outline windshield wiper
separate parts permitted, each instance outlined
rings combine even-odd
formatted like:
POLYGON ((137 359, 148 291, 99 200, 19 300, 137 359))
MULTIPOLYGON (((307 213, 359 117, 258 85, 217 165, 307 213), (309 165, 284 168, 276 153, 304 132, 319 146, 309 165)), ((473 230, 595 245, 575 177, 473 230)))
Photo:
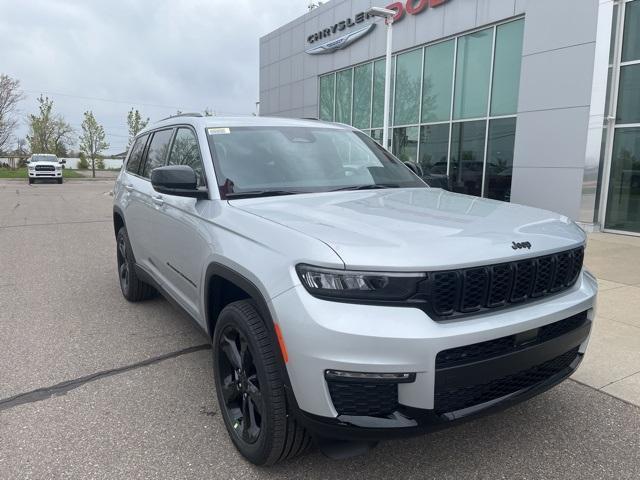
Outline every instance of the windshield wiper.
POLYGON ((369 184, 367 185, 357 185, 345 187, 337 188, 339 189, 329 190, 333 192, 337 191, 360 190, 386 189, 391 188, 401 188, 401 186, 397 184, 369 184))
POLYGON ((253 190, 249 191, 245 191, 231 192, 226 194, 225 197, 228 199, 255 198, 259 197, 276 196, 292 195, 296 194, 307 193, 302 191, 280 190, 253 190))

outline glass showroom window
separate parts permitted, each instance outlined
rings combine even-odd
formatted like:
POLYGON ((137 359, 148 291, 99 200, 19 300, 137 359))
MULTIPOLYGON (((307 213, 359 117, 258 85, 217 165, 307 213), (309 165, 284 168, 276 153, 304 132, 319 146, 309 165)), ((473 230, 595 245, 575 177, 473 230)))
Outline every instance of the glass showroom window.
POLYGON ((488 29, 463 36, 458 41, 458 48, 456 66, 456 81, 454 100, 454 119, 465 119, 486 117, 487 111, 491 69, 491 62, 493 35, 493 29, 488 29))
POLYGON ((335 87, 335 74, 330 74, 321 77, 320 80, 319 119, 326 121, 334 121, 335 87))
POLYGON ((365 130, 370 128, 371 120, 371 107, 372 83, 373 63, 368 63, 354 68, 353 114, 353 125, 357 128, 365 130))
POLYGON ((353 69, 348 69, 336 73, 336 90, 335 113, 335 122, 350 124, 352 119, 351 113, 352 93, 353 83, 352 85, 353 69))
POLYGON ((635 0, 621 3, 617 13, 623 17, 622 32, 616 32, 616 42, 623 42, 616 58, 612 55, 612 71, 617 80, 617 100, 615 96, 611 110, 615 109, 615 123, 608 146, 610 158, 610 174, 608 179, 604 228, 611 230, 640 233, 640 33, 637 26, 640 21, 640 1, 635 0))
POLYGON ((399 55, 396 59, 394 106, 394 110, 393 125, 412 125, 419 123, 420 106, 420 102, 417 101, 420 97, 422 78, 421 80, 422 60, 422 50, 415 50, 399 55))
POLYGON ((425 54, 423 79, 422 112, 422 123, 449 121, 451 112, 451 101, 454 69, 455 49, 455 41, 451 40, 425 48, 425 54))
MULTIPOLYGON (((435 185, 447 185, 455 191, 507 201, 510 197, 522 50, 524 19, 519 19, 395 55, 392 62, 391 129, 392 152, 404 161, 417 163, 424 178, 435 185)), ((380 141, 382 137, 385 61, 381 59, 322 76, 320 80, 320 118, 350 123, 380 141), (347 91, 351 79, 352 90, 347 91)))

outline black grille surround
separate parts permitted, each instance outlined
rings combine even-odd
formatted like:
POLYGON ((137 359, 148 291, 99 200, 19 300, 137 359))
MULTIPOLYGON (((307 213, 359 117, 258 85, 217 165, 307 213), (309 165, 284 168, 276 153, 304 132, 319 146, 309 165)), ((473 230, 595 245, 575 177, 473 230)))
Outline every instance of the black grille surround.
POLYGON ((430 272, 421 289, 427 305, 427 311, 434 320, 441 321, 479 314, 489 310, 502 308, 537 300, 546 296, 559 293, 572 287, 576 282, 582 269, 584 254, 584 246, 549 255, 499 264, 445 271, 430 272))
POLYGON ((436 413, 447 413, 461 410, 495 400, 537 385, 570 368, 579 356, 578 346, 571 350, 548 361, 523 371, 484 383, 439 390, 435 392, 434 405, 436 413))
POLYGON ((334 407, 339 415, 358 416, 383 416, 391 414, 398 409, 398 387, 397 383, 354 382, 340 381, 331 381, 327 381, 329 390, 334 407))
POLYGON ((540 344, 556 338, 579 328, 589 321, 586 311, 570 317, 521 334, 512 335, 474 344, 453 348, 439 352, 436 357, 436 369, 443 369, 480 361, 516 352, 525 348, 540 344), (522 341, 529 338, 529 341, 522 341))
POLYGON ((559 321, 515 334, 486 341, 443 350, 437 354, 435 365, 435 386, 434 407, 436 412, 440 414, 460 411, 472 407, 476 408, 484 403, 494 401, 549 381, 556 375, 565 374, 575 368, 581 357, 578 349, 588 336, 591 326, 587 310, 559 321))
POLYGON ((35 167, 35 171, 46 171, 48 172, 55 171, 55 167, 51 165, 36 165, 35 167))

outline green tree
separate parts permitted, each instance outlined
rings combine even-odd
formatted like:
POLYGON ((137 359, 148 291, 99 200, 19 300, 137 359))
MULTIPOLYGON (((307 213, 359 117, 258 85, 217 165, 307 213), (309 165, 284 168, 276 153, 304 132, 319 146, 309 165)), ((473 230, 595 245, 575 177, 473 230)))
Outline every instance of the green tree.
POLYGON ((0 152, 4 152, 7 149, 13 138, 13 133, 17 127, 18 121, 15 115, 17 104, 25 97, 20 88, 20 84, 19 80, 14 79, 4 74, 0 74, 0 152))
POLYGON ((88 169, 89 165, 87 161, 86 156, 84 153, 85 152, 80 152, 79 155, 79 159, 78 168, 81 169, 88 169))
POLYGON ((28 115, 29 131, 27 138, 32 153, 45 153, 54 154, 59 157, 63 157, 67 156, 67 147, 73 143, 73 128, 66 122, 62 116, 53 112, 53 101, 48 98, 41 95, 38 99, 39 107, 39 115, 28 115))
POLYGON ((96 120, 92 112, 87 110, 84 114, 84 119, 81 126, 83 132, 80 138, 80 150, 85 153, 90 161, 92 172, 92 177, 95 177, 96 161, 99 157, 101 152, 109 148, 109 144, 106 142, 104 129, 96 120))
POLYGON ((138 110, 133 108, 128 112, 127 119, 127 123, 129 131, 129 139, 127 149, 131 146, 136 135, 150 122, 148 116, 145 121, 142 116, 138 110))

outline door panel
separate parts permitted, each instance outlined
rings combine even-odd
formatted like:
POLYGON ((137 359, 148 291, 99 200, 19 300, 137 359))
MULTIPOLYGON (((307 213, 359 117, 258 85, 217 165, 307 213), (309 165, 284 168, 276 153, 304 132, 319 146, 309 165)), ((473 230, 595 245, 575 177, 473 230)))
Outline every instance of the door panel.
POLYGON ((136 196, 140 239, 138 243, 139 249, 142 254, 140 258, 136 257, 136 261, 157 276, 160 271, 159 266, 162 262, 162 256, 158 248, 157 232, 162 231, 163 227, 162 222, 161 206, 158 201, 162 196, 153 189, 149 178, 154 168, 164 165, 174 129, 164 129, 153 133, 147 149, 144 162, 140 167, 141 175, 136 177, 134 189, 136 196))
MULTIPOLYGON (((199 303, 203 266, 209 251, 209 243, 201 226, 200 210, 206 200, 168 195, 164 194, 162 198, 162 205, 156 205, 157 211, 161 213, 161 219, 157 225, 158 229, 155 236, 162 261, 157 265, 170 291, 196 319, 203 320, 199 308, 199 303)), ((187 165, 193 168, 199 179, 199 185, 204 187, 205 183, 201 156, 195 132, 185 127, 177 130, 166 165, 187 165)))
POLYGON ((133 253, 136 260, 148 257, 145 251, 144 232, 143 223, 145 219, 144 209, 141 203, 140 189, 143 188, 143 182, 138 175, 141 167, 144 161, 144 154, 149 135, 143 135, 137 139, 131 149, 122 179, 122 185, 124 190, 122 200, 122 206, 125 213, 126 225, 133 253))

